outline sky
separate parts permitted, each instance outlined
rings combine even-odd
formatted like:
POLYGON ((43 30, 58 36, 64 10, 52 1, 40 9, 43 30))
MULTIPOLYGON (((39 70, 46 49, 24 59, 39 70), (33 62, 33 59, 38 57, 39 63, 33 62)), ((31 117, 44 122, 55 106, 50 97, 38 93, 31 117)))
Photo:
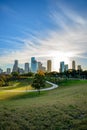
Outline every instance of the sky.
POLYGON ((37 61, 41 61, 46 67, 46 61, 49 59, 53 60, 52 61, 52 70, 60 71, 59 70, 59 65, 60 61, 64 61, 66 63, 64 64, 69 64, 69 68, 71 68, 71 64, 72 60, 75 60, 77 65, 81 64, 83 69, 87 69, 87 0, 0 0, 0 68, 4 69, 4 70, 8 67, 12 68, 15 59, 19 60, 19 65, 20 67, 24 67, 24 63, 27 62, 31 63, 30 62, 30 58, 34 56, 35 58, 36 56, 37 61))

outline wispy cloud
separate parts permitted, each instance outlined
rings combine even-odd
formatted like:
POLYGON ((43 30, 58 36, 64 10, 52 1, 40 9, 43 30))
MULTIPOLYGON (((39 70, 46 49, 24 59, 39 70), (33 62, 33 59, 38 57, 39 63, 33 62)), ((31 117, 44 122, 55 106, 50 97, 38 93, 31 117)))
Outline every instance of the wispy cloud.
POLYGON ((33 35, 33 34, 30 36, 30 33, 29 35, 27 34, 29 33, 25 32, 27 35, 31 37, 31 38, 32 39, 26 38, 22 38, 14 39, 15 43, 15 45, 18 45, 20 43, 22 43, 22 48, 15 50, 9 51, 8 55, 5 55, 1 56, 0 61, 0 63, 12 63, 14 59, 16 59, 20 60, 20 63, 24 63, 24 62, 28 61, 31 56, 42 57, 42 60, 44 56, 45 58, 45 59, 52 56, 56 57, 60 57, 59 59, 60 61, 62 57, 80 57, 87 58, 87 22, 87 18, 85 18, 70 10, 61 7, 60 10, 61 10, 60 13, 56 11, 52 10, 50 14, 50 20, 52 20, 54 25, 55 23, 57 27, 56 30, 47 30, 48 37, 44 38, 40 38, 40 37, 37 32, 37 35, 33 35))
POLYGON ((8 15, 15 16, 17 14, 16 11, 7 5, 3 4, 4 5, 0 5, 0 11, 5 14, 8 15))

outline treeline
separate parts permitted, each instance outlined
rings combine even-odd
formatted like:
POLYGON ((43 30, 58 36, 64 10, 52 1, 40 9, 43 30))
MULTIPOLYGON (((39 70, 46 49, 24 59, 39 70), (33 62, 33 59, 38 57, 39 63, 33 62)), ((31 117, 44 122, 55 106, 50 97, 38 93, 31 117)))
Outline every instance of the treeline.
POLYGON ((48 73, 44 74, 48 77, 53 77, 66 78, 75 78, 79 79, 77 78, 82 79, 87 79, 87 70, 84 71, 80 70, 70 70, 60 73, 55 71, 48 73))
POLYGON ((0 87, 7 86, 9 85, 9 80, 11 77, 11 75, 7 75, 3 74, 1 75, 0 76, 0 87))
POLYGON ((81 71, 77 70, 78 71, 74 70, 68 70, 68 71, 61 73, 54 71, 49 73, 45 73, 46 77, 45 75, 46 80, 47 80, 54 83, 59 85, 63 85, 68 81, 74 80, 85 79, 87 80, 87 71, 85 71, 79 70, 81 71))
MULTIPOLYGON (((54 71, 49 73, 45 72, 45 74, 44 72, 46 80, 50 80, 52 77, 54 81, 55 79, 55 81, 63 78, 64 79, 87 79, 87 70, 84 71, 80 70, 69 70, 67 71, 66 71, 62 73, 61 73, 54 71)), ((0 75, 0 86, 8 86, 10 81, 24 80, 31 77, 34 77, 36 75, 34 73, 30 72, 26 74, 20 74, 17 72, 13 72, 9 75, 3 74, 0 75)), ((61 80, 60 81, 61 83, 61 80)))
POLYGON ((0 87, 9 86, 9 82, 12 81, 17 81, 18 79, 18 81, 27 79, 28 77, 32 77, 34 74, 31 72, 30 72, 26 74, 21 74, 21 75, 17 72, 12 72, 10 75, 6 74, 0 74, 0 87))

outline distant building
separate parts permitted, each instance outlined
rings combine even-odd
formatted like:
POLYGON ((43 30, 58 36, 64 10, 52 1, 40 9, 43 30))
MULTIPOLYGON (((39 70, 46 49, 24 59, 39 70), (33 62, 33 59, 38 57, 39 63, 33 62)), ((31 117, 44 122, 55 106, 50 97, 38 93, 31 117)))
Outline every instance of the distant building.
POLYGON ((45 72, 46 72, 46 67, 42 66, 42 71, 45 72))
POLYGON ((18 68, 19 75, 20 74, 24 74, 24 72, 23 68, 18 68))
POLYGON ((74 60, 72 62, 72 70, 75 70, 76 68, 76 64, 74 60))
POLYGON ((31 57, 31 72, 36 73, 38 69, 38 63, 35 58, 36 57, 31 57))
POLYGON ((46 71, 46 67, 43 66, 41 62, 38 62, 38 71, 42 70, 44 73, 46 71))
POLYGON ((66 64, 64 70, 64 71, 68 71, 68 64, 66 64))
POLYGON ((65 67, 64 62, 63 60, 61 63, 60 61, 60 72, 64 72, 65 67))
POLYGON ((38 62, 38 71, 41 70, 42 70, 42 63, 40 62, 38 62))
POLYGON ((11 74, 11 68, 7 68, 7 70, 6 74, 11 74))
POLYGON ((29 71, 29 63, 25 63, 25 73, 28 73, 29 71))
POLYGON ((0 67, 0 74, 4 73, 3 72, 3 71, 0 67))
POLYGON ((77 70, 82 70, 81 65, 78 65, 77 68, 77 70))
POLYGON ((51 72, 52 68, 52 64, 51 60, 47 60, 47 72, 51 72))
POLYGON ((18 60, 15 60, 14 63, 12 72, 18 72, 18 60))

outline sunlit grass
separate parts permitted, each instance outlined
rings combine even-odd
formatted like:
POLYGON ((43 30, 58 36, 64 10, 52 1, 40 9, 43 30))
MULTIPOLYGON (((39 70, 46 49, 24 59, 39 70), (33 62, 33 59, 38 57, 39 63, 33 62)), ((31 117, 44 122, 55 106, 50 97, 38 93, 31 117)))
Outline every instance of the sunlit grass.
POLYGON ((20 93, 12 97, 10 95, 10 97, 0 101, 0 129, 8 130, 13 128, 17 130, 41 130, 85 130, 87 129, 87 81, 68 81, 58 88, 57 89, 45 92, 41 92, 41 94, 36 93, 20 93))
POLYGON ((9 91, 5 92, 7 91, 3 91, 1 92, 0 93, 0 100, 3 100, 14 97, 14 96, 22 94, 19 92, 7 92, 9 91))
MULTIPOLYGON (((0 91, 0 100, 3 100, 14 97, 14 96, 21 95, 23 93, 28 91, 29 90, 33 90, 32 86, 30 85, 26 86, 22 87, 24 86, 21 87, 15 87, 11 88, 13 87, 4 88, 1 90, 0 91)), ((18 85, 17 82, 16 84, 18 85)))
MULTIPOLYGON (((23 94, 29 91, 27 90, 34 90, 34 89, 31 85, 30 86, 28 82, 23 81, 19 82, 12 82, 11 84, 15 83, 14 84, 13 86, 1 87, 0 92, 0 100, 4 100, 8 99, 13 98, 16 96, 18 97, 19 96, 20 98, 20 95, 25 95, 23 94)), ((46 82, 46 87, 51 87, 51 85, 47 83, 46 82)))

